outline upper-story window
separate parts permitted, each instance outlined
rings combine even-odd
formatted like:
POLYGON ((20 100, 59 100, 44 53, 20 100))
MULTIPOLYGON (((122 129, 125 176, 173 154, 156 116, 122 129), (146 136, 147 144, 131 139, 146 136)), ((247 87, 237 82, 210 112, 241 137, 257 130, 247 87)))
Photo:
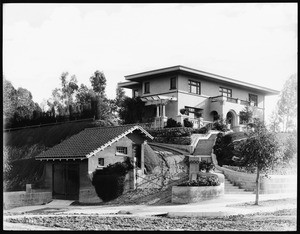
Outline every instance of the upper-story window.
POLYGON ((134 89, 136 90, 133 90, 133 96, 134 98, 139 96, 138 89, 134 89))
POLYGON ((189 81, 189 92, 191 93, 200 94, 201 92, 201 83, 196 81, 190 80, 189 81))
POLYGON ((232 95, 232 90, 227 88, 221 87, 219 87, 220 96, 221 95, 226 97, 230 97, 231 99, 232 95))
POLYGON ((258 106, 258 96, 254 94, 249 94, 249 100, 250 102, 254 102, 254 106, 258 106))
POLYGON ((170 77, 170 89, 176 89, 176 77, 172 77, 171 79, 170 77))
POLYGON ((145 82, 144 85, 144 93, 150 93, 150 82, 145 82))

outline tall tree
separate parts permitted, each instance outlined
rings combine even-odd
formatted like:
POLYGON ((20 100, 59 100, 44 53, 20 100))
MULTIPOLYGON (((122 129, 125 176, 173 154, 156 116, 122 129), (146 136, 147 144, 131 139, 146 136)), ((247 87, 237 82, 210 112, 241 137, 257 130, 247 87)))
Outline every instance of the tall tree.
POLYGON ((19 122, 23 122, 21 121, 25 119, 28 120, 32 119, 33 115, 33 111, 34 111, 36 107, 35 104, 32 99, 32 95, 31 92, 24 88, 19 87, 17 91, 17 106, 15 114, 15 119, 19 122))
POLYGON ((276 109, 272 111, 269 121, 269 127, 270 131, 277 132, 281 131, 280 130, 280 121, 278 113, 278 109, 277 111, 276 109))
POLYGON ((3 83, 3 114, 4 120, 8 121, 13 118, 15 111, 17 107, 17 91, 13 86, 10 81, 9 81, 4 78, 3 83))
POLYGON ((133 98, 126 97, 121 104, 120 108, 119 113, 120 118, 123 120, 124 124, 129 124, 133 123, 142 122, 145 110, 145 103, 141 101, 141 100, 139 97, 133 98))
POLYGON ((283 127, 283 131, 285 132, 290 131, 296 128, 297 105, 297 75, 295 74, 291 76, 290 76, 288 80, 285 83, 280 95, 277 105, 278 105, 278 110, 279 120, 281 123, 283 127))
POLYGON ((94 91, 97 95, 100 95, 103 99, 105 95, 106 81, 106 79, 104 73, 98 70, 96 71, 95 71, 93 75, 90 77, 90 81, 94 91))
POLYGON ((277 165, 283 160, 282 156, 279 152, 279 145, 276 138, 274 132, 268 131, 263 123, 259 121, 255 121, 254 126, 254 130, 247 133, 247 138, 238 145, 237 151, 239 151, 241 156, 240 161, 241 165, 247 169, 252 170, 254 166, 256 169, 256 190, 255 205, 258 205, 259 201, 260 176, 261 172, 268 174, 268 171, 272 169, 277 165))
POLYGON ((107 117, 107 113, 106 115, 108 105, 109 104, 105 103, 106 97, 105 93, 106 83, 106 79, 104 73, 97 70, 94 73, 90 78, 90 80, 93 90, 94 91, 96 95, 95 100, 95 105, 94 105, 96 109, 95 114, 95 118, 105 120, 107 117))
POLYGON ((75 98, 78 88, 76 75, 72 75, 69 81, 68 78, 69 73, 67 72, 63 72, 60 77, 61 83, 61 88, 55 88, 52 92, 52 97, 48 102, 50 109, 54 108, 59 115, 71 115, 73 111, 75 108, 75 98))

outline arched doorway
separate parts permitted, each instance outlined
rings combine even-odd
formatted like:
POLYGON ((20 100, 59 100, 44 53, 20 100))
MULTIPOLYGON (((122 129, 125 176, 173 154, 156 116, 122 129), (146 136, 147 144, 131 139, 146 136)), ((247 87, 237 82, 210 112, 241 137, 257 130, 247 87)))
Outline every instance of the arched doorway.
POLYGON ((226 115, 226 122, 227 124, 230 129, 233 129, 234 126, 236 126, 236 121, 235 123, 236 119, 236 115, 233 111, 229 111, 226 115))
POLYGON ((217 111, 212 111, 210 114, 212 121, 214 121, 219 120, 220 116, 217 111))

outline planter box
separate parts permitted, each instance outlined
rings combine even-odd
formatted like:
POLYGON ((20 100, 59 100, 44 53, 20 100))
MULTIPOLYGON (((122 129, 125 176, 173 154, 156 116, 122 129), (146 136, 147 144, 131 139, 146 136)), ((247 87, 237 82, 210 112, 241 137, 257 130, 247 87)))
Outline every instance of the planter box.
POLYGON ((181 203, 179 204, 193 203, 200 202, 206 200, 210 200, 218 197, 224 195, 224 183, 222 183, 218 186, 173 186, 172 189, 172 203, 181 203))

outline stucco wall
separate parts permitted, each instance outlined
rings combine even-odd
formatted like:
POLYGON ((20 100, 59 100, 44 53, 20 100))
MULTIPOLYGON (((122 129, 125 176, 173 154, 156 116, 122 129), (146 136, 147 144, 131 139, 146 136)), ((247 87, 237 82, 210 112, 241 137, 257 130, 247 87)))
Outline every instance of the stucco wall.
POLYGON ((252 94, 258 95, 258 107, 263 108, 263 96, 262 94, 257 92, 253 92, 252 90, 244 88, 240 88, 230 85, 225 85, 221 83, 215 82, 211 82, 206 79, 202 79, 198 77, 193 77, 185 75, 179 75, 178 78, 178 90, 181 91, 189 92, 188 80, 191 79, 191 80, 200 81, 201 83, 201 95, 206 96, 218 96, 220 95, 219 91, 219 87, 222 87, 227 88, 232 90, 232 98, 237 98, 245 101, 249 100, 249 93, 252 94))
POLYGON ((224 183, 222 183, 218 186, 195 186, 197 187, 191 186, 173 186, 172 189, 172 203, 177 203, 182 204, 199 202, 207 200, 210 200, 221 196, 224 195, 224 183))
POLYGON ((25 206, 36 205, 40 205, 45 204, 51 201, 52 199, 52 192, 50 191, 37 192, 27 193, 24 191, 20 191, 16 192, 4 192, 3 195, 3 208, 5 209, 9 209, 15 207, 25 206))
POLYGON ((134 142, 127 137, 125 137, 114 143, 112 145, 97 153, 95 154, 97 155, 91 156, 88 160, 88 173, 91 174, 96 170, 99 165, 98 164, 98 159, 100 158, 104 158, 104 167, 105 167, 110 164, 113 164, 117 162, 123 162, 125 158, 124 156, 116 156, 116 147, 118 146, 122 146, 127 147, 127 156, 130 157, 132 156, 132 143, 134 142))
POLYGON ((170 89, 170 78, 175 77, 177 77, 177 75, 168 75, 166 76, 161 76, 154 78, 148 79, 144 79, 142 83, 142 92, 143 96, 146 95, 152 95, 164 93, 169 92, 176 90, 177 89, 170 89), (144 94, 144 84, 145 82, 149 82, 150 84, 150 93, 148 93, 144 94))

